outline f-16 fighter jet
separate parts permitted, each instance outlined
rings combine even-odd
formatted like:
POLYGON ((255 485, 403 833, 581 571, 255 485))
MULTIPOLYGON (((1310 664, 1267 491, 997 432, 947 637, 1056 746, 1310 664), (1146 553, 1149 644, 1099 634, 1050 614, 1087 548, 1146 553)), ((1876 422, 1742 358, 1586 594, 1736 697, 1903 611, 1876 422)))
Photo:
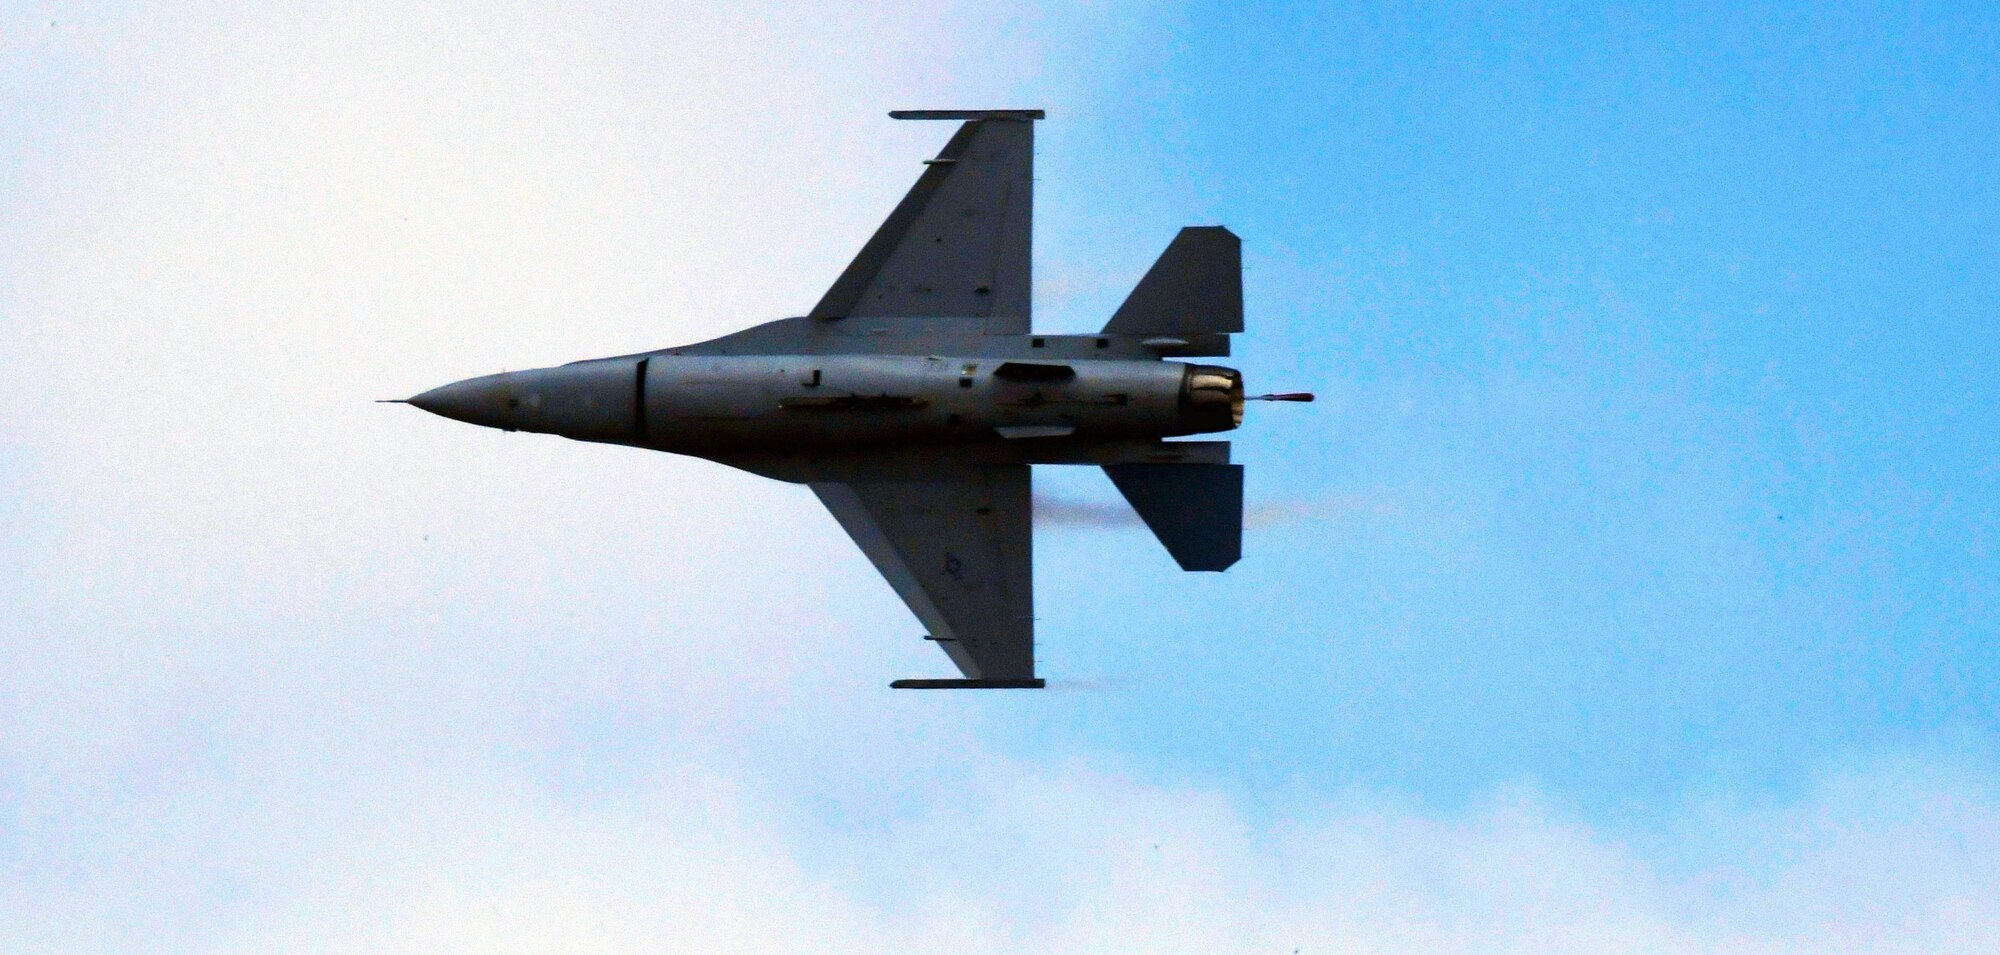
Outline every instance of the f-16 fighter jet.
MULTIPOLYGON (((703 343, 458 381, 407 399, 422 409, 467 423, 697 456, 813 489, 962 673, 963 679, 896 680, 896 688, 1038 688, 1032 614, 1030 465, 1100 465, 1183 569, 1222 572, 1240 557, 1243 476, 1225 441, 1163 441, 1239 427, 1246 401, 1242 375, 1228 367, 1165 360, 1227 356, 1230 334, 1243 330, 1239 239, 1222 226, 1184 228, 1097 335, 1043 335, 1030 329, 1030 254, 1035 110, 892 111, 895 119, 963 121, 914 186, 811 311, 703 343)), ((1309 394, 1261 396, 1273 400, 1312 400, 1309 394)))

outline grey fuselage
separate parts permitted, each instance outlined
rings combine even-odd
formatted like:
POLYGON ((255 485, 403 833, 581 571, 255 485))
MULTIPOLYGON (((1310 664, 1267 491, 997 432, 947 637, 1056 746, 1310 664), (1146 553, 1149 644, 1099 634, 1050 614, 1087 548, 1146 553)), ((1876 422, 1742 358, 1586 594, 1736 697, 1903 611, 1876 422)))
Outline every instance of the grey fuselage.
POLYGON ((439 415, 489 427, 560 435, 578 440, 629 445, 707 458, 787 480, 814 480, 809 463, 863 458, 892 468, 898 451, 982 463, 1104 463, 1177 459, 1174 445, 1159 445, 1161 438, 1230 430, 1241 422, 1243 393, 1240 375, 1228 368, 1163 361, 1139 342, 1112 336, 982 336, 949 344, 978 346, 978 353, 715 354, 700 345, 485 376, 445 385, 410 400, 439 415))

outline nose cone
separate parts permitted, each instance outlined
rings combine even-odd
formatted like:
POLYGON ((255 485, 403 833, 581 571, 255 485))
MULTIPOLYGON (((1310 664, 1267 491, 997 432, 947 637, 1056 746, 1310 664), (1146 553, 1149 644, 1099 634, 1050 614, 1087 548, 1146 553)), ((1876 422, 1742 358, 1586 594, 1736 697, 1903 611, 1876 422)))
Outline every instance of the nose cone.
POLYGON ((490 375, 452 383, 408 399, 408 403, 444 417, 485 427, 557 434, 581 440, 628 442, 642 435, 638 417, 639 363, 619 359, 584 362, 555 367, 490 375))
POLYGON ((412 405, 441 416, 476 425, 513 430, 520 428, 521 397, 512 385, 509 374, 498 374, 464 380, 429 390, 408 400, 412 405))

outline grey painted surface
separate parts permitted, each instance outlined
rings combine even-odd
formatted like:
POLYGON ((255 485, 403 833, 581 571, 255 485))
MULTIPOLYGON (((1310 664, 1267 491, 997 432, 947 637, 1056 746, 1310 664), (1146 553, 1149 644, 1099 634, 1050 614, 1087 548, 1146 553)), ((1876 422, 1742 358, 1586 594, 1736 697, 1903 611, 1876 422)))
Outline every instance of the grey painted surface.
POLYGON ((812 484, 815 492, 928 630, 928 634, 970 679, 1028 679, 1034 677, 1030 476, 1025 464, 939 470, 918 480, 812 484))
POLYGON ((1162 439, 1232 429, 1241 421, 1242 379, 1231 369, 1163 361, 1163 356, 1227 354, 1227 333, 1242 329, 1237 237, 1218 227, 1184 229, 1101 335, 1033 336, 1028 315, 1034 111, 933 111, 902 116, 967 120, 810 315, 774 321, 703 343, 458 381, 409 399, 426 410, 469 423, 698 456, 780 480, 809 484, 968 680, 904 682, 923 687, 1038 687, 1034 664, 1030 464, 1102 465, 1185 569, 1222 570, 1240 555, 1242 469, 1231 464, 1228 442, 1162 439))
POLYGON ((983 330, 990 334, 1020 334, 1030 330, 1030 313, 1033 120, 981 118, 966 122, 928 166, 907 195, 809 315, 813 318, 835 320, 869 317, 964 317, 984 319, 983 330))
POLYGON ((1243 469, 1241 465, 1223 464, 1181 465, 1177 464, 1121 463, 1104 466, 1108 476, 1184 571, 1223 571, 1241 558, 1243 469))

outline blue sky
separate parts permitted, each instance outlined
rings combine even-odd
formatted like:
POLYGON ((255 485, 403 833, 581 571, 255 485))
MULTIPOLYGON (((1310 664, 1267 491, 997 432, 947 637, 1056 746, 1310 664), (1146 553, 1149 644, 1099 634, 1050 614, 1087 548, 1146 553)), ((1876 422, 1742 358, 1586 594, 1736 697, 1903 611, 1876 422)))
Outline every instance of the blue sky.
MULTIPOLYGON (((0 563, 0 940, 19 951, 799 951, 1939 951, 2000 945, 1995 623, 2000 265, 2000 20, 1979 7, 1618 10, 1096 4, 1037 9, 603 4, 566 7, 379 4, 328 15, 221 5, 8 9, 0 41, 0 563), (1245 238, 1248 327, 1234 358, 1257 390, 1316 390, 1316 405, 1255 407, 1235 452, 1250 470, 1247 558, 1225 575, 1182 575, 1137 523, 1045 519, 1036 542, 1044 694, 892 694, 884 683, 949 667, 808 493, 696 461, 467 428, 367 402, 475 374, 693 341, 809 307, 949 131, 882 118, 890 107, 1039 106, 1037 326, 1095 329, 1181 225, 1223 222, 1245 238)), ((1043 468, 1037 492, 1077 513, 1118 498, 1095 471, 1043 468)))
MULTIPOLYGON (((1269 527, 1228 583, 1165 599, 1187 634, 1124 719, 1085 732, 1173 767, 1229 780, 1250 767, 1323 786, 1376 781, 1447 800, 1526 774, 1591 807, 1641 811, 1707 780, 1790 787, 1832 753, 1937 743, 1982 747, 1993 729, 1996 457, 1996 327, 1996 52, 1991 18, 1905 11, 1389 12, 1355 7, 1187 12, 1117 118, 1045 153, 1045 198, 1065 186, 1059 170, 1081 166, 1087 200, 1050 201, 1046 245, 1095 245, 1099 218, 1078 206, 1176 203, 1185 217, 1226 222, 1247 237, 1252 325, 1238 356, 1263 385, 1316 387, 1323 404, 1258 414, 1240 444, 1255 494, 1276 502, 1340 501, 1342 513, 1269 527), (1138 151, 1171 185, 1126 185, 1097 158, 1162 130, 1138 151)), ((1132 612, 1062 593, 1056 633, 1103 634, 1132 612)), ((1056 544, 1052 579, 1074 581, 1104 563, 1095 539, 1056 544)), ((1090 665, 1111 669, 1139 654, 1087 637, 1090 665)), ((1125 605, 1161 592, 1139 583, 1113 586, 1125 605)))

